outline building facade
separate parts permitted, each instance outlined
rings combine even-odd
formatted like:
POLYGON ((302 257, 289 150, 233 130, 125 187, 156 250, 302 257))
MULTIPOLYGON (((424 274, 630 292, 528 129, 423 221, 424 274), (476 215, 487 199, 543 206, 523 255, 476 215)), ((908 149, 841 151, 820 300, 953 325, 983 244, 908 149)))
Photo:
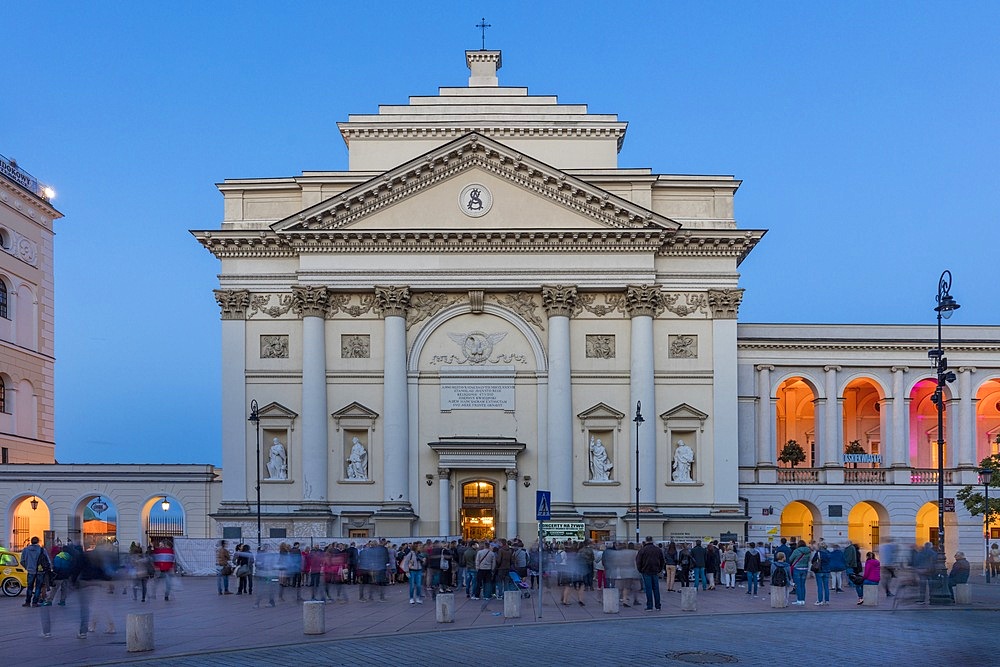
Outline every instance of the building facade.
POLYGON ((13 160, 0 155, 0 463, 54 463, 54 221, 63 216, 50 203, 50 192, 13 160))

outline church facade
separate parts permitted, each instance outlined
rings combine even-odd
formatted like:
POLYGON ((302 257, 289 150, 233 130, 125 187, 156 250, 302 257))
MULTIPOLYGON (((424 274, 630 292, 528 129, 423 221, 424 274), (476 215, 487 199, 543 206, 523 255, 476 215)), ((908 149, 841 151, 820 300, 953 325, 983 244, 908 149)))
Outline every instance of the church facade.
MULTIPOLYGON (((617 165, 627 125, 614 116, 499 84, 500 51, 468 51, 469 84, 351 117, 338 126, 350 152, 347 172, 305 172, 296 177, 225 180, 223 224, 192 233, 222 263, 216 297, 221 309, 223 480, 216 520, 221 534, 248 539, 255 533, 258 485, 264 536, 385 537, 421 536, 510 537, 535 533, 535 491, 551 491, 553 534, 622 540, 640 533, 683 541, 706 537, 840 536, 873 545, 888 534, 911 542, 931 538, 926 505, 935 499, 936 461, 927 443, 928 328, 739 325, 739 265, 765 233, 737 227, 733 203, 740 182, 729 175, 668 175, 617 165), (790 439, 800 443, 806 458, 789 464, 778 459, 790 439)), ((995 328, 981 327, 959 333, 959 383, 949 402, 948 485, 975 484, 975 467, 999 424, 1000 368, 995 328)), ((982 523, 958 504, 948 545, 981 542, 982 523)))

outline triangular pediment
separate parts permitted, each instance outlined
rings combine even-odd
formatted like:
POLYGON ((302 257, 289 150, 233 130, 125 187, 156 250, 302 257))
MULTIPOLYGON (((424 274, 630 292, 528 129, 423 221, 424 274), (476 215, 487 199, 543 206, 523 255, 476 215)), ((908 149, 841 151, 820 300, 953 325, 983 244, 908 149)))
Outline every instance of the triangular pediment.
POLYGON ((274 224, 271 228, 280 235, 292 238, 327 233, 364 233, 441 230, 447 232, 463 230, 482 232, 533 230, 557 233, 573 230, 585 232, 643 232, 657 236, 671 234, 680 227, 678 223, 477 133, 470 133, 355 187, 274 224), (482 185, 492 200, 486 214, 466 215, 461 206, 463 191, 475 185, 482 185))
POLYGON ((601 402, 576 415, 582 421, 601 419, 612 419, 620 422, 626 415, 602 402, 601 402))
POLYGON ((667 423, 686 422, 696 422, 701 426, 709 418, 707 414, 685 403, 681 403, 660 415, 660 419, 667 423))
POLYGON ((374 421, 379 416, 377 412, 360 403, 355 401, 332 413, 331 417, 338 422, 344 419, 362 419, 374 421))
POLYGON ((272 402, 259 409, 258 414, 260 418, 283 419, 293 420, 298 416, 296 412, 277 402, 272 402))

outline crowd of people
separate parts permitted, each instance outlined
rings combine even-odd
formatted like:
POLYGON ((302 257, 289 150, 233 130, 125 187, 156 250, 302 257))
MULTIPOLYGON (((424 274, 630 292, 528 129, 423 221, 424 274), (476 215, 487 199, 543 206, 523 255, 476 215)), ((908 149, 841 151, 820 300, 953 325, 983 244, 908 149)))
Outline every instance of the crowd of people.
MULTIPOLYGON (((641 544, 629 542, 597 543, 585 539, 526 544, 521 540, 426 540, 396 544, 385 539, 314 546, 281 543, 276 550, 239 543, 231 551, 225 539, 215 549, 215 571, 218 595, 244 595, 254 597, 253 607, 274 606, 288 595, 300 600, 347 603, 356 589, 358 602, 386 601, 386 586, 406 585, 408 604, 418 605, 439 593, 463 592, 471 600, 502 599, 504 592, 538 588, 541 580, 547 588, 558 587, 561 605, 587 605, 586 592, 614 589, 622 607, 644 604, 647 611, 661 610, 661 580, 667 594, 691 586, 705 590, 745 588, 745 595, 757 599, 769 576, 771 586, 784 589, 798 607, 807 604, 808 588, 815 588, 815 606, 829 605, 830 594, 855 590, 862 605, 865 586, 878 586, 883 595, 891 598, 902 585, 917 590, 924 603, 940 574, 936 550, 931 543, 905 548, 889 540, 876 552, 863 552, 855 543, 799 542, 791 544, 782 537, 779 546, 695 541, 691 543, 655 542, 649 537, 641 544), (229 589, 235 579, 235 594, 229 589)), ((106 632, 115 633, 114 623, 92 592, 104 587, 110 594, 119 589, 138 603, 157 598, 161 585, 164 602, 170 600, 177 563, 169 540, 145 548, 134 542, 124 557, 109 543, 87 550, 69 540, 43 548, 36 536, 19 556, 28 573, 24 607, 65 606, 68 593, 81 596, 79 638, 95 632, 102 617, 108 622, 106 632)), ((958 551, 947 575, 948 590, 969 580, 969 561, 958 551)), ((1000 548, 994 543, 988 561, 991 567, 1000 562, 1000 548)), ((47 609, 42 618, 43 637, 51 636, 47 609)))

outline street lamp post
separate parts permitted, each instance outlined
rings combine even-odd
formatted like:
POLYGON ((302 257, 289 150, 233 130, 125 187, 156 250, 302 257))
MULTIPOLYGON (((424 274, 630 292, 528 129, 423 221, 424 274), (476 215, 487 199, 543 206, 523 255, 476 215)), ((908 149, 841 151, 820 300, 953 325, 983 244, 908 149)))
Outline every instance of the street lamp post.
POLYGON ((261 544, 261 503, 260 488, 261 474, 260 467, 261 463, 260 446, 260 421, 258 404, 256 400, 252 400, 250 407, 251 412, 248 420, 254 424, 256 435, 256 510, 257 522, 257 549, 260 550, 261 544))
POLYGON ((932 399, 937 411, 938 534, 937 557, 935 575, 938 591, 930 595, 932 603, 946 604, 951 602, 950 591, 947 586, 947 572, 945 548, 944 507, 944 400, 943 391, 947 383, 954 382, 956 378, 955 374, 948 370, 948 361, 944 355, 942 341, 942 319, 948 319, 960 306, 950 294, 952 279, 950 271, 945 270, 939 279, 935 310, 937 314, 937 347, 929 351, 928 355, 933 361, 937 377, 935 390, 932 399))
POLYGON ((640 510, 639 499, 640 490, 639 475, 639 457, 640 453, 639 438, 640 425, 645 421, 641 413, 641 401, 637 401, 635 416, 633 420, 636 425, 636 462, 635 466, 636 484, 636 504, 635 509, 636 515, 635 519, 636 527, 636 543, 637 547, 641 544, 640 535, 639 514, 640 510))
POLYGON ((984 561, 986 564, 986 583, 991 583, 991 568, 989 560, 990 522, 989 491, 989 487, 992 479, 993 469, 984 467, 979 471, 980 479, 984 486, 985 502, 985 552, 984 561))

